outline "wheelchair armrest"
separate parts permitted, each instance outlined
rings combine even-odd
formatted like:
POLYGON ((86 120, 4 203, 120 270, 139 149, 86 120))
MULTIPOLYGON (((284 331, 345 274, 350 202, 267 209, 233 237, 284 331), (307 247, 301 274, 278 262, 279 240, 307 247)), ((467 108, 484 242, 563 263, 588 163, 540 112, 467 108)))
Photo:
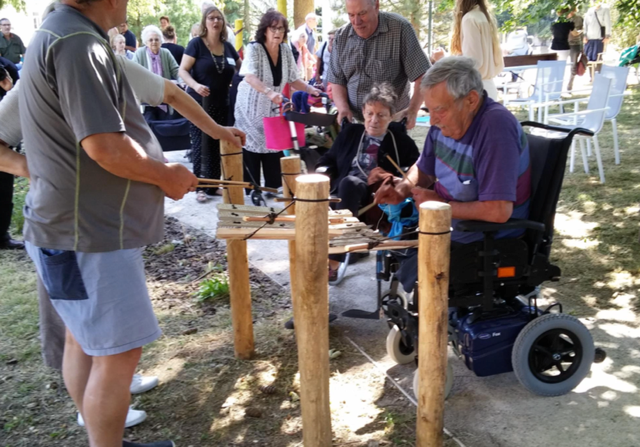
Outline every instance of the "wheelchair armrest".
POLYGON ((511 219, 505 223, 497 223, 481 221, 467 220, 458 222, 455 228, 456 231, 467 232, 493 232, 518 229, 530 229, 536 231, 543 232, 545 228, 544 224, 542 223, 521 219, 511 219))

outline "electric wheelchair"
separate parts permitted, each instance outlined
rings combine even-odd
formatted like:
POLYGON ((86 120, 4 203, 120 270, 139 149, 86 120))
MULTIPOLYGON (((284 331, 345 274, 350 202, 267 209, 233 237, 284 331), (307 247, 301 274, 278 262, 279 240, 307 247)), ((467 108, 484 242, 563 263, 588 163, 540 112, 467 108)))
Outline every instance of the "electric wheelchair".
MULTIPOLYGON (((552 138, 528 134, 532 182, 529 220, 513 220, 501 224, 478 221, 460 221, 456 227, 456 231, 484 233, 484 241, 455 247, 451 254, 449 294, 449 341, 454 351, 477 376, 486 376, 513 371, 523 386, 533 393, 544 396, 555 396, 568 393, 586 377, 593 362, 603 361, 607 353, 596 348, 588 329, 575 317, 562 313, 562 305, 556 302, 543 309, 538 306, 537 299, 541 284, 546 281, 559 281, 561 269, 551 263, 549 257, 553 240, 555 211, 563 181, 567 156, 574 134, 592 134, 586 129, 569 130, 532 122, 523 122, 521 125, 563 134, 552 138), (525 229, 524 235, 515 239, 494 239, 499 230, 525 229)), ((345 317, 375 319, 386 316, 390 329, 386 345, 389 356, 398 364, 430 360, 417 358, 418 330, 418 305, 417 286, 412 294, 406 294, 396 275, 400 263, 393 253, 380 251, 377 255, 378 309, 373 311, 351 310, 342 313, 345 317), (382 292, 382 281, 390 282, 389 290, 382 292)), ((449 393, 453 384, 453 371, 448 364, 445 396, 449 393)), ((417 370, 414 376, 414 392, 417 386, 417 370)))

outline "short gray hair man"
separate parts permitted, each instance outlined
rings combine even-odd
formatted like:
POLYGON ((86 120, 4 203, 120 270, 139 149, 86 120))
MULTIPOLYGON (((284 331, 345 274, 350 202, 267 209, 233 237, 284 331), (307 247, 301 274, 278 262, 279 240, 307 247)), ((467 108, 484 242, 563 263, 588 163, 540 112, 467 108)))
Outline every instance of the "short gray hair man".
POLYGON ((482 97, 484 88, 480 72, 475 67, 475 62, 472 58, 463 56, 450 56, 442 59, 435 63, 426 73, 421 82, 421 89, 427 89, 446 81, 448 93, 456 100, 466 97, 470 92, 474 90, 482 97))

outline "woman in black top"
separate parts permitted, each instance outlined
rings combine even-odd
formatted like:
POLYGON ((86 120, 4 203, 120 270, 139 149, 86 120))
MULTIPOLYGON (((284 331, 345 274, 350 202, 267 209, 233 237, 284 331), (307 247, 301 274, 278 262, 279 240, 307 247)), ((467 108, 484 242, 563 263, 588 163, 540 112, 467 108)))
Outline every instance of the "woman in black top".
POLYGON ((551 45, 551 49, 557 53, 558 60, 566 60, 568 57, 570 48, 568 39, 570 33, 575 27, 574 23, 568 20, 567 15, 569 11, 569 8, 562 8, 557 11, 558 16, 558 20, 551 25, 551 30, 553 37, 551 45))
MULTIPOLYGON (((227 123, 229 99, 229 87, 234 74, 240 67, 241 61, 235 49, 226 39, 226 20, 222 12, 215 5, 205 9, 200 27, 201 31, 199 36, 190 41, 184 53, 179 72, 181 78, 188 84, 187 92, 197 101, 201 104, 214 121, 223 125, 227 123)), ((193 172, 197 177, 217 179, 221 177, 219 141, 211 139, 192 124, 190 134, 191 135, 193 172)), ((198 191, 197 200, 202 203, 208 200, 207 194, 216 195, 216 190, 212 188, 198 191)))

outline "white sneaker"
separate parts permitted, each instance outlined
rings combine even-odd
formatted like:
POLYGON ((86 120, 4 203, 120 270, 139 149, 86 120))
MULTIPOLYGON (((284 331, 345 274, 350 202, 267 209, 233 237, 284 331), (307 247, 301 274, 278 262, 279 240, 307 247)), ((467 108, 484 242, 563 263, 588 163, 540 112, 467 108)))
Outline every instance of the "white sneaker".
MULTIPOLYGON (((125 424, 125 428, 129 428, 139 424, 146 420, 147 416, 146 412, 142 410, 136 410, 130 407, 128 411, 125 424)), ((85 423, 80 412, 77 415, 78 426, 84 427, 85 423)))
POLYGON ((130 394, 138 394, 143 393, 152 389, 157 386, 159 381, 157 376, 150 376, 146 377, 138 374, 134 374, 130 388, 130 394))

